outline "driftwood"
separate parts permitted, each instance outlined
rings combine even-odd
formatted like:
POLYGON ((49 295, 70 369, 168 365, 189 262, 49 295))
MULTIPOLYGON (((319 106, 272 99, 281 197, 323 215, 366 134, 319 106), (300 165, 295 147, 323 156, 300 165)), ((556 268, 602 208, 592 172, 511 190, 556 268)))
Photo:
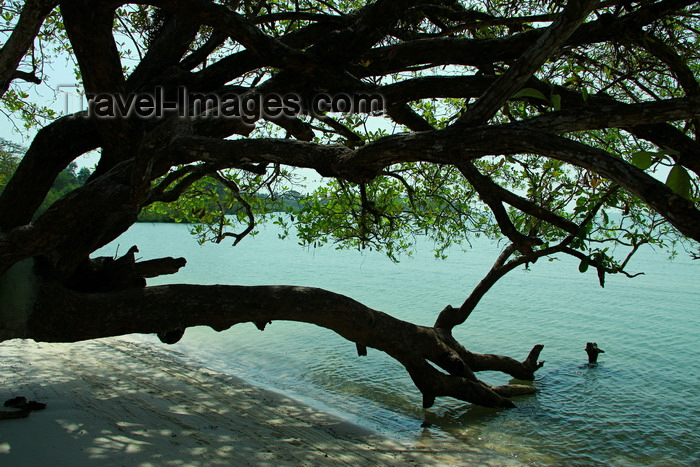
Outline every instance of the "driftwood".
POLYGON ((597 358, 600 353, 605 353, 604 350, 598 348, 597 343, 593 342, 587 342, 585 350, 587 352, 589 361, 587 362, 590 364, 597 364, 597 358))
POLYGON ((74 290, 82 292, 106 292, 144 287, 146 286, 145 278, 177 273, 180 268, 185 266, 186 262, 185 258, 175 258, 169 257, 137 262, 134 254, 140 251, 133 245, 124 256, 117 258, 105 257, 89 258, 82 262, 67 282, 67 286, 74 290))

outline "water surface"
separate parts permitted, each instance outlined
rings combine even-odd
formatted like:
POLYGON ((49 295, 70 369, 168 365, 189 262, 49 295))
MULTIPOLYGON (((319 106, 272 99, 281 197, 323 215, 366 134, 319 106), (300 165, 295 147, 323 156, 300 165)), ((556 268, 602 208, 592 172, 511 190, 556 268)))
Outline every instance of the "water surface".
MULTIPOLYGON (((205 328, 189 329, 182 341, 171 348, 204 362, 210 367, 280 391, 405 442, 426 438, 490 448, 533 464, 598 465, 688 465, 700 463, 700 354, 698 350, 700 314, 699 264, 683 256, 671 262, 663 252, 644 251, 631 264, 631 269, 647 274, 633 279, 608 275, 605 288, 600 288, 594 269, 581 275, 574 260, 539 261, 528 270, 514 270, 490 291, 465 323, 454 334, 471 351, 506 354, 522 360, 534 344, 546 345, 540 359, 547 360, 534 382, 541 392, 516 399, 516 410, 489 410, 442 397, 430 410, 422 410, 420 394, 398 362, 371 348, 367 357, 357 357, 354 345, 325 329, 302 323, 274 322, 261 333, 249 322, 220 333, 205 328), (586 367, 585 343, 594 340, 604 351, 597 367, 586 367)), ((332 246, 305 251, 292 239, 280 241, 273 225, 234 248, 226 245, 198 245, 182 224, 138 224, 101 252, 109 256, 137 244, 144 259, 166 256, 185 256, 189 264, 176 275, 157 278, 149 283, 234 284, 289 284, 321 287, 353 297, 368 306, 418 324, 431 325, 447 303, 458 307, 487 270, 499 251, 496 245, 479 241, 468 253, 455 249, 447 260, 435 260, 428 245, 396 265, 377 252, 336 251, 332 246)), ((508 377, 499 373, 481 374, 481 378, 492 384, 507 384, 508 377)))

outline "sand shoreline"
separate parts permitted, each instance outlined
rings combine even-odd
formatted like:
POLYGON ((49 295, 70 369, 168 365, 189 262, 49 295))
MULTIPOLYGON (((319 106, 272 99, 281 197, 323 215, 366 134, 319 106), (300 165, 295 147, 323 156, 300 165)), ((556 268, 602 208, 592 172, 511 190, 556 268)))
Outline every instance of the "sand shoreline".
POLYGON ((50 344, 16 340, 0 343, 0 400, 20 395, 49 404, 48 408, 23 419, 0 421, 0 463, 7 465, 244 465, 520 465, 516 460, 465 447, 459 450, 402 444, 276 393, 250 385, 242 380, 179 359, 165 351, 126 339, 112 338, 72 344, 50 344))

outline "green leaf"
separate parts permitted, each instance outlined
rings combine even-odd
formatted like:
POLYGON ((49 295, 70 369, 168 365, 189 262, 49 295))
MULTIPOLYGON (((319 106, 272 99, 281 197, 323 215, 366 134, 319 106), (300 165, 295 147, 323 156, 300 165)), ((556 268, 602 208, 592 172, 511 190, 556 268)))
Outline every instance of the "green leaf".
POLYGON ((552 105, 556 111, 560 110, 561 108, 561 96, 558 94, 553 94, 551 100, 552 105))
POLYGON ((588 257, 584 257, 581 261, 578 268, 581 273, 585 273, 588 269, 590 262, 590 258, 588 257))
POLYGON ((546 101, 548 100, 543 93, 536 89, 532 88, 523 88, 517 92, 511 98, 515 99, 523 97, 528 97, 540 99, 546 101))
POLYGON ((685 168, 680 165, 676 164, 670 171, 665 184, 676 193, 685 198, 690 198, 691 181, 688 173, 685 168))
POLYGON ((584 102, 587 102, 589 98, 589 93, 587 89, 586 88, 582 88, 582 98, 584 102))
POLYGON ((648 169, 653 163, 652 155, 656 157, 657 153, 646 151, 639 151, 631 154, 631 163, 638 168, 642 170, 648 169))

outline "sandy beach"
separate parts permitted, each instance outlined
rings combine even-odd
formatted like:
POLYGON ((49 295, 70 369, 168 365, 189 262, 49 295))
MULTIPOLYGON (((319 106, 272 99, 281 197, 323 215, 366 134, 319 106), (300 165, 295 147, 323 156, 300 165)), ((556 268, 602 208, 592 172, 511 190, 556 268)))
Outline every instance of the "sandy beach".
POLYGON ((252 386, 241 380, 180 359, 172 353, 127 339, 113 338, 70 344, 50 344, 16 340, 0 343, 0 400, 20 396, 46 403, 47 408, 22 419, 0 420, 0 464, 29 466, 52 465, 86 466, 91 465, 172 465, 185 466, 228 465, 519 465, 516 460, 465 447, 459 450, 436 446, 411 446, 394 441, 278 394, 252 386))

